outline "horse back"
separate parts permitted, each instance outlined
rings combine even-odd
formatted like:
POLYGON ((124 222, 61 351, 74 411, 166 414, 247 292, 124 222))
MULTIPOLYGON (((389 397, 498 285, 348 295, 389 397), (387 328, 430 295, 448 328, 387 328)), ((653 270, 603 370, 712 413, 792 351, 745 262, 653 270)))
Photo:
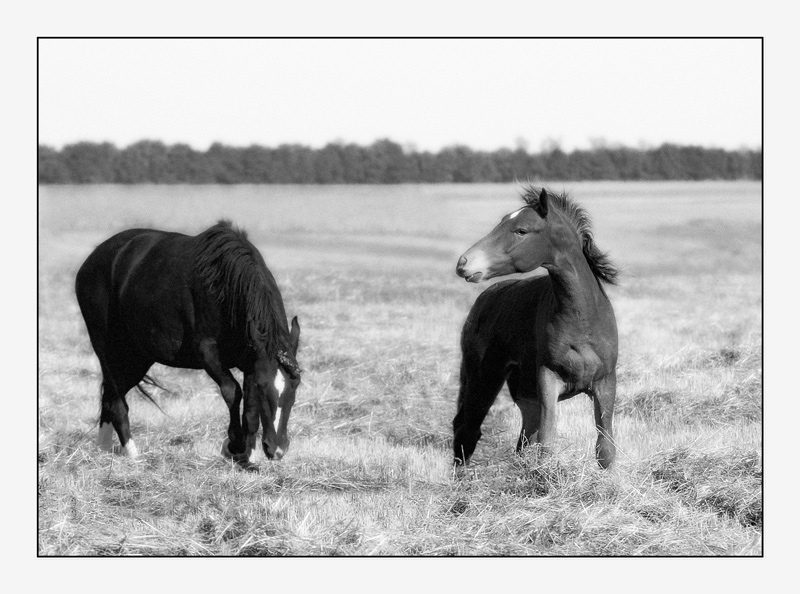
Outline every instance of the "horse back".
POLYGON ((85 287, 95 288, 102 283, 107 287, 114 303, 118 304, 128 291, 143 292, 147 291, 160 293, 165 278, 175 278, 183 276, 189 264, 184 245, 190 238, 181 234, 148 229, 130 229, 117 234, 100 244, 90 255, 80 269, 76 278, 76 287, 79 297, 86 292, 85 287))
POLYGON ((96 324, 101 312, 106 319, 109 308, 116 306, 117 300, 114 290, 116 262, 120 252, 127 246, 132 239, 144 233, 151 233, 146 229, 131 229, 119 233, 107 239, 97 246, 86 259, 77 272, 75 285, 76 295, 83 315, 88 325, 96 324))

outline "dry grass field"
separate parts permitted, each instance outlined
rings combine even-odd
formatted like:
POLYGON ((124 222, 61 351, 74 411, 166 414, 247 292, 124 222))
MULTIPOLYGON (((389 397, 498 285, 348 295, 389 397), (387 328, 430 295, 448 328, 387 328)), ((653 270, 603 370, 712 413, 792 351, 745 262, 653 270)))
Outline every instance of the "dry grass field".
POLYGON ((762 282, 761 187, 759 183, 572 183, 564 186, 593 218, 596 240, 622 270, 619 286, 609 290, 620 330, 616 432, 619 460, 613 471, 600 471, 593 454, 595 436, 590 399, 580 395, 559 405, 557 455, 544 460, 513 455, 521 420, 505 389, 489 413, 472 465, 457 477, 450 467, 451 424, 457 394, 460 326, 482 286, 469 285, 453 274, 457 256, 520 203, 511 185, 385 186, 120 187, 112 186, 41 187, 39 199, 38 555, 760 555, 762 551, 762 282), (196 233, 222 216, 242 226, 262 252, 283 293, 288 316, 299 315, 302 327, 299 361, 305 372, 289 425, 293 440, 286 458, 274 464, 259 454, 257 471, 246 472, 218 455, 227 426, 227 411, 214 383, 201 372, 155 367, 151 374, 169 391, 155 391, 163 412, 132 392, 129 396, 133 432, 142 454, 139 462, 99 452, 94 444, 99 406, 99 369, 74 297, 74 276, 82 261, 101 240, 126 227, 147 226, 196 233))

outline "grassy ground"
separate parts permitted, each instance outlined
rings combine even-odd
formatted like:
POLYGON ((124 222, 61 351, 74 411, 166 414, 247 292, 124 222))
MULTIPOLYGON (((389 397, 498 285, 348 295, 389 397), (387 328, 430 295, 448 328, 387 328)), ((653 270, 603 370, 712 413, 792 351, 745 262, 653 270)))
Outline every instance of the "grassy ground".
POLYGON ((457 256, 518 204, 513 186, 288 187, 44 187, 39 192, 39 554, 46 555, 756 555, 762 552, 761 186, 748 183, 626 184, 569 184, 573 196, 593 215, 596 241, 623 270, 620 286, 610 290, 621 334, 616 426, 620 460, 615 470, 603 473, 593 459, 594 430, 590 402, 581 395, 559 405, 558 455, 546 460, 512 454, 521 420, 505 391, 492 408, 470 470, 456 477, 450 466, 450 425, 456 401, 460 325, 482 286, 467 285, 453 273, 457 256), (299 361, 306 372, 290 422, 291 450, 279 464, 260 458, 257 472, 244 472, 217 455, 227 426, 227 412, 214 383, 202 373, 156 367, 152 373, 169 391, 156 394, 164 413, 131 393, 132 430, 143 455, 139 462, 99 452, 94 445, 99 404, 99 369, 73 295, 74 273, 95 245, 118 229, 141 225, 197 232, 223 215, 244 226, 265 257, 281 287, 289 316, 299 315, 302 327, 299 361))

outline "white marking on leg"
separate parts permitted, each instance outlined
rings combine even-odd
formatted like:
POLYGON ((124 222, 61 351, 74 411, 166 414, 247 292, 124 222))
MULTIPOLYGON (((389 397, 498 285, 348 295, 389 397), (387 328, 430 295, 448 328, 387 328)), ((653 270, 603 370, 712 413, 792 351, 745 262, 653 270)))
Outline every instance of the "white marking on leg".
POLYGON ((138 450, 132 438, 125 444, 124 448, 126 455, 132 458, 136 458, 138 455, 138 450))
POLYGON ((98 436, 97 445, 102 451, 111 452, 113 449, 112 438, 113 440, 113 425, 109 422, 105 422, 100 425, 98 436))
POLYGON ((513 219, 519 215, 525 207, 523 207, 509 215, 509 220, 513 219))
POLYGON ((256 439, 255 435, 246 438, 246 444, 245 455, 249 463, 255 463, 256 449, 255 447, 256 443, 256 439))

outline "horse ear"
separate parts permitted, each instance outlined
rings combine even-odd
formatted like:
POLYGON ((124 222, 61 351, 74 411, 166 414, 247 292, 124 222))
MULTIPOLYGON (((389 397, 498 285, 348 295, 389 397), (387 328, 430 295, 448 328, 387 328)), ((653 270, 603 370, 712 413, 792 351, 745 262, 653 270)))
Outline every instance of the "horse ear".
POLYGON ((294 316, 291 323, 290 340, 290 344, 292 351, 292 353, 296 356, 299 344, 300 328, 299 322, 297 316, 294 316))
POLYGON ((277 354, 277 358, 281 366, 292 378, 299 379, 302 372, 297 363, 296 359, 296 355, 299 343, 300 327, 297 316, 292 319, 289 341, 290 352, 283 350, 279 350, 277 354))
POLYGON ((548 195, 547 190, 543 187, 540 192, 538 198, 536 205, 535 204, 534 209, 542 218, 546 218, 548 211, 548 195))

